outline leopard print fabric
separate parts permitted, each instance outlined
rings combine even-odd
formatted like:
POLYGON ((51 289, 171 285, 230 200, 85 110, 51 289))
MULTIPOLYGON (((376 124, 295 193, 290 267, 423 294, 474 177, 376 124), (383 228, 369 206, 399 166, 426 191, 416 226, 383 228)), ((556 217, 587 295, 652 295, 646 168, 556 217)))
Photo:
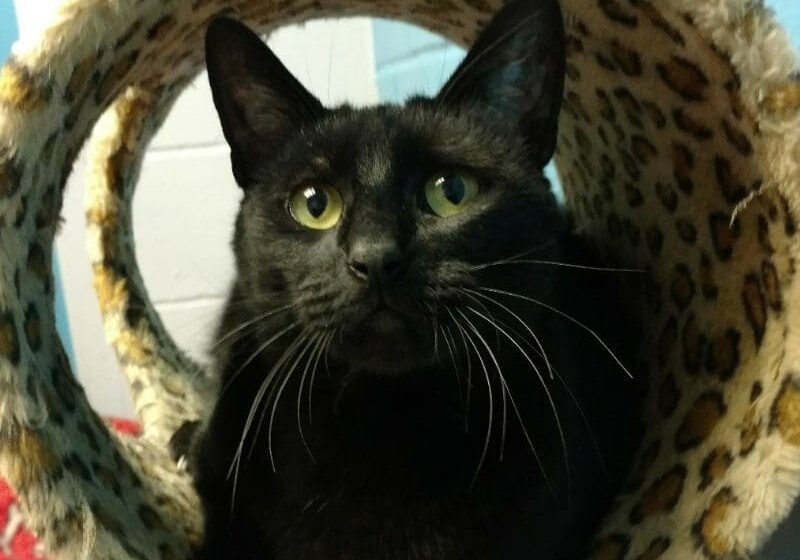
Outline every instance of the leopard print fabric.
MULTIPOLYGON (((756 0, 564 0, 569 40, 568 76, 556 163, 577 221, 612 262, 646 270, 630 282, 643 282, 645 297, 630 304, 642 310, 644 342, 640 369, 648 374, 647 433, 628 484, 597 536, 591 555, 595 560, 714 559, 744 557, 760 545, 789 510, 800 489, 800 296, 795 278, 800 182, 800 83, 796 76, 797 63, 784 33, 756 0)), ((407 19, 468 46, 500 0, 166 0, 65 0, 40 38, 19 46, 0 74, 0 471, 16 487, 29 524, 55 559, 183 559, 200 532, 199 508, 186 475, 168 459, 164 443, 182 422, 202 415, 210 386, 203 370, 176 347, 153 310, 137 267, 131 231, 131 202, 144 149, 185 84, 201 69, 202 36, 209 19, 227 10, 262 30, 315 16, 365 14, 407 19), (75 382, 55 331, 51 254, 64 186, 76 155, 94 125, 87 217, 94 279, 109 338, 128 378, 145 433, 138 439, 113 436, 89 406, 81 387, 75 382)))

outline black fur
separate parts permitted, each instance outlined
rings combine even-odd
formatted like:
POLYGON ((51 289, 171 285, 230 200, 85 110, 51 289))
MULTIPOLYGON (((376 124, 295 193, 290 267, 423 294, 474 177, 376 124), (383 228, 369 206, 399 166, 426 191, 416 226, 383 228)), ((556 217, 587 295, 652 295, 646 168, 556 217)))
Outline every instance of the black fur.
POLYGON ((190 462, 204 506, 207 527, 197 559, 340 560, 497 560, 577 558, 624 474, 638 435, 638 388, 585 329, 537 303, 487 289, 503 290, 545 302, 590 326, 625 360, 625 323, 607 282, 609 273, 560 267, 530 259, 587 264, 590 260, 555 201, 540 168, 553 154, 564 73, 563 28, 556 1, 514 1, 501 10, 438 97, 413 99, 404 106, 324 109, 288 72, 254 34, 230 19, 215 20, 208 31, 207 58, 214 99, 231 149, 234 173, 244 192, 234 240, 237 275, 219 330, 216 358, 220 377, 220 399, 195 441, 190 462), (322 231, 301 227, 286 208, 296 188, 326 184, 337 188, 344 202, 344 215, 334 228, 322 231), (479 183, 479 195, 463 213, 442 219, 421 199, 422 186, 436 173, 468 174, 479 183), (536 333, 555 371, 552 376, 527 328, 536 333))

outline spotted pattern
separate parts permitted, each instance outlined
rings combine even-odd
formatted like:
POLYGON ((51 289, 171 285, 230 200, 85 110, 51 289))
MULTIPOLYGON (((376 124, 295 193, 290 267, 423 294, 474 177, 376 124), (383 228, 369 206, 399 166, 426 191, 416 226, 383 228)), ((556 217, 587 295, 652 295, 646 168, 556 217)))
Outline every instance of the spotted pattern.
POLYGON ((729 449, 724 446, 718 446, 709 453, 703 461, 700 473, 702 477, 698 486, 698 490, 704 490, 716 481, 722 478, 733 462, 733 456, 729 449))
POLYGON ((680 399, 681 393, 677 385, 674 375, 668 373, 661 385, 659 390, 658 407, 660 413, 665 417, 670 417, 677 407, 680 399))
POLYGON ((740 438, 740 456, 747 456, 752 452, 758 442, 762 428, 762 420, 757 414, 756 409, 751 407, 745 415, 741 423, 740 438))
POLYGON ((642 501, 631 510, 629 517, 631 523, 635 525, 639 524, 646 518, 670 512, 680 497, 687 475, 687 468, 682 465, 677 465, 652 484, 643 494, 642 501))
POLYGON ((671 286, 671 295, 674 302, 678 309, 682 311, 688 307, 692 300, 696 292, 696 285, 692 278, 690 269, 688 265, 684 263, 679 263, 674 267, 673 272, 671 286))
POLYGON ((594 545, 590 553, 590 560, 620 560, 624 559, 630 548, 630 539, 624 535, 616 534, 600 538, 594 545))
POLYGON ((737 330, 730 328, 724 332, 714 337, 710 342, 706 356, 705 367, 708 372, 723 381, 728 381, 734 374, 739 366, 740 356, 739 347, 741 336, 737 330))
POLYGON ((20 168, 20 163, 9 154, 0 150, 0 197, 7 198, 13 196, 18 190, 22 172, 20 168))
POLYGON ((778 430, 784 439, 794 446, 800 447, 800 379, 789 375, 784 382, 772 408, 771 417, 771 428, 778 430))
POLYGON ((659 75, 666 85, 681 97, 688 101, 703 101, 706 97, 706 90, 710 84, 709 80, 698 66, 690 60, 682 57, 673 55, 669 60, 657 65, 657 70, 659 75))
POLYGON ((12 312, 0 312, 0 357, 6 360, 12 365, 17 365, 20 360, 20 351, 19 332, 12 312))
MULTIPOLYGON (((637 262, 649 277, 643 283, 644 309, 653 314, 650 360, 655 377, 650 384, 649 435, 626 487, 631 505, 624 513, 632 529, 624 530, 621 521, 610 522, 594 553, 610 558, 714 558, 735 548, 718 529, 724 517, 746 515, 726 492, 733 467, 743 468, 766 431, 759 398, 773 382, 762 377, 776 363, 757 355, 770 331, 770 321, 787 311, 786 287, 795 266, 786 260, 788 236, 796 235, 796 219, 781 195, 766 191, 764 177, 753 165, 762 141, 750 109, 740 96, 742 81, 720 50, 710 50, 716 65, 697 59, 698 44, 692 17, 665 13, 659 3, 643 0, 596 2, 609 23, 604 30, 580 36, 580 47, 570 49, 569 99, 573 107, 561 136, 566 139, 557 159, 567 193, 582 226, 614 247, 611 258, 637 262), (730 391, 743 385, 751 389, 753 406, 743 408, 742 400, 730 391), (585 169, 600 169, 594 191, 585 169), (625 234, 627 223, 637 227, 640 237, 625 234), (581 156, 571 163, 570 153, 578 148, 581 156), (636 41, 629 38, 634 28, 642 33, 636 41), (585 67, 596 67, 589 80, 585 67), (647 540, 637 528, 649 530, 647 540), (686 545, 686 533, 696 538, 686 545)), ((770 429, 786 438, 778 427, 782 416, 787 427, 797 425, 792 411, 792 389, 772 406, 770 429)))
POLYGON ((30 114, 43 109, 51 99, 51 92, 48 87, 37 84, 23 64, 13 58, 0 69, 0 104, 25 114, 30 114))
POLYGON ((708 392, 698 397, 685 416, 678 429, 675 440, 675 446, 680 452, 697 446, 707 439, 727 411, 727 407, 721 394, 714 392, 708 392))
MULTIPOLYGON (((799 445, 798 378, 785 364, 796 363, 796 345, 786 343, 796 295, 792 293, 798 208, 796 172, 787 161, 797 134, 784 126, 800 109, 798 79, 773 71, 769 83, 753 83, 753 75, 736 67, 751 56, 730 56, 729 45, 751 52, 750 42, 771 19, 756 5, 711 30, 718 18, 694 18, 704 6, 672 0, 565 0, 569 41, 566 90, 556 160, 576 223, 611 262, 645 270, 641 306, 630 289, 631 305, 642 312, 643 351, 641 372, 650 372, 646 436, 630 480, 592 547, 591 558, 633 560, 718 558, 749 553, 753 534, 731 537, 722 531, 729 520, 762 516, 739 527, 770 526, 775 514, 746 510, 751 490, 731 476, 773 460, 769 450, 799 445)), ((176 97, 200 65, 204 24, 224 7, 264 30, 275 21, 364 12, 408 19, 468 44, 501 0, 339 0, 256 2, 249 0, 141 0, 127 18, 82 0, 64 0, 62 15, 41 57, 20 51, 0 72, 0 340, 0 468, 22 492, 30 523, 56 557, 77 558, 89 526, 99 529, 98 543, 114 542, 113 550, 93 550, 93 558, 184 558, 200 532, 196 496, 159 446, 183 420, 200 416, 206 399, 198 367, 173 345, 146 295, 130 239, 130 205, 143 149, 176 97), (50 254, 66 178, 83 139, 106 106, 109 126, 95 135, 90 151, 93 167, 87 212, 94 280, 107 328, 130 384, 147 437, 136 441, 114 439, 91 411, 58 343, 51 311, 50 254), (39 418, 43 406, 49 421, 34 429, 19 419, 39 418)), ((753 51, 769 62, 769 51, 753 51)))
POLYGON ((658 537, 652 540, 645 551, 635 557, 635 560, 656 560, 663 557, 671 545, 671 540, 667 537, 658 537))
POLYGON ((694 154, 686 145, 678 143, 673 143, 671 147, 671 151, 673 166, 673 175, 675 182, 678 187, 685 195, 691 195, 695 188, 692 176, 696 163, 694 154))
POLYGON ((714 250, 717 256, 720 261, 726 261, 731 258, 737 240, 741 234, 738 222, 731 223, 730 216, 720 212, 714 212, 709 217, 709 223, 714 250))
POLYGON ((27 427, 9 427, 0 436, 0 446, 3 452, 0 458, 0 465, 5 476, 16 482, 16 488, 19 492, 23 492, 31 487, 41 478, 52 474, 58 466, 58 460, 49 443, 44 440, 42 433, 27 427))
POLYGON ((708 339, 701 329, 694 314, 690 314, 686 319, 681 331, 681 343, 683 364, 688 375, 695 375, 699 372, 703 356, 706 350, 708 339))
POLYGON ((719 491, 712 499, 710 504, 694 525, 693 530, 697 543, 703 550, 708 558, 721 560, 732 552, 732 544, 723 534, 720 528, 726 520, 736 502, 732 489, 726 487, 719 491))
POLYGON ((744 280, 744 286, 742 290, 742 299, 746 313, 756 344, 760 346, 766 329, 767 313, 767 309, 766 300, 761 288, 759 277, 754 274, 747 274, 744 280))

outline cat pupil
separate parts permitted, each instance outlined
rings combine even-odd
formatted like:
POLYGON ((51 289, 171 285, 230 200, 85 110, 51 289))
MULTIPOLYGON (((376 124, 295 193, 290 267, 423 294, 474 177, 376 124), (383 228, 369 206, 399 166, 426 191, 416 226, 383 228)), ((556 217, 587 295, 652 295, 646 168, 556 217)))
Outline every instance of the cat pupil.
POLYGON ((305 194, 308 211, 314 218, 318 218, 323 215, 328 204, 328 197, 323 191, 315 189, 308 189, 305 194))
POLYGON ((446 199, 454 205, 459 205, 464 199, 466 192, 466 187, 461 177, 455 176, 448 176, 443 180, 442 189, 446 199))

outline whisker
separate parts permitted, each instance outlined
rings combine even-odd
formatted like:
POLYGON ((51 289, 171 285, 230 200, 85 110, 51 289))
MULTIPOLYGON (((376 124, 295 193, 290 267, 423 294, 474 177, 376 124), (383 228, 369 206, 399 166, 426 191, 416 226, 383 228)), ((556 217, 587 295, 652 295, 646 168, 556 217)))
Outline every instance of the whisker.
MULTIPOLYGON (((313 361, 316 359, 315 366, 318 361, 319 355, 322 350, 322 346, 325 340, 326 334, 322 333, 317 339, 313 349, 309 354, 303 372, 298 389, 296 403, 296 417, 299 435, 303 444, 313 463, 316 465, 316 460, 306 440, 302 424, 301 413, 301 404, 305 382, 313 361)), ((309 405, 312 403, 309 398, 309 405)))
POLYGON ((434 362, 438 363, 439 359, 439 329, 435 323, 434 325, 433 331, 434 333, 434 362))
MULTIPOLYGON (((601 451, 597 437, 580 402, 561 374, 558 372, 557 368, 553 367, 550 369, 551 377, 558 380, 567 392, 570 398, 575 406, 592 441, 593 446, 604 473, 607 473, 607 467, 601 451)), ((501 320, 497 320, 499 324, 505 328, 511 333, 519 337, 520 341, 545 360, 547 358, 542 354, 541 345, 537 347, 528 339, 513 328, 501 320)))
POLYGON ((288 332, 293 329, 299 326, 299 322, 294 322, 278 332, 258 347, 239 367, 230 378, 220 392, 220 397, 226 392, 237 378, 251 362, 269 346, 288 332))
POLYGON ((494 288, 480 287, 479 290, 500 294, 525 300, 545 308, 557 314, 575 324, 590 334, 595 338, 629 378, 633 379, 634 377, 617 356, 595 331, 577 319, 562 311, 539 300, 520 294, 494 288))
POLYGON ((464 390, 461 373, 456 356, 458 353, 455 338, 451 330, 449 325, 442 329, 443 338, 447 344, 448 351, 450 355, 451 362, 456 380, 459 401, 463 410, 465 407, 464 390))
POLYGON ((341 332, 341 327, 339 327, 334 329, 331 335, 330 339, 326 345, 326 346, 323 358, 325 368, 328 378, 330 378, 330 369, 328 360, 329 354, 330 346, 337 332, 341 332))
MULTIPOLYGON (((490 317, 494 318, 494 316, 484 303, 473 296, 468 289, 457 289, 457 293, 464 296, 468 298, 477 305, 479 305, 486 313, 490 317)), ((495 346, 498 350, 500 346, 500 338, 499 333, 495 331, 495 346)))
POLYGON ((471 488, 474 486, 487 456, 490 443, 494 416, 494 401, 490 378, 488 373, 488 369, 478 348, 471 336, 455 317, 449 308, 445 308, 455 324, 462 334, 472 347, 479 361, 483 370, 488 392, 488 418, 486 435, 484 444, 479 461, 471 482, 471 488))
POLYGON ((472 363, 467 341, 463 330, 457 323, 456 326, 459 330, 461 336, 464 349, 465 360, 467 365, 467 371, 466 394, 464 412, 464 426, 465 432, 469 430, 469 415, 472 386, 472 363))
POLYGON ((607 466, 604 459, 596 434, 591 425, 586 414, 577 397, 567 383, 563 376, 559 374, 557 370, 554 370, 556 377, 561 383, 575 406, 587 430, 588 435, 592 441, 593 448, 597 456, 604 474, 608 474, 607 466))
MULTIPOLYGON (((558 414, 556 405, 551 393, 544 380, 539 369, 530 357, 511 335, 505 330, 490 319, 471 307, 467 309, 489 323, 500 332, 514 345, 533 368, 544 390, 554 416, 562 445, 568 491, 569 502, 571 503, 571 481, 567 445, 562 423, 558 414)), ((505 386, 521 427, 546 480, 547 476, 539 457, 534 447, 520 413, 505 381, 503 386, 505 386)), ((551 486, 550 491, 555 492, 551 486)))
POLYGON ((551 379, 553 379, 553 369, 548 357, 540 340, 538 337, 523 319, 515 312, 505 305, 493 298, 478 291, 466 288, 464 291, 475 296, 485 299, 508 313, 522 325, 530 335, 538 347, 540 354, 544 361, 551 379))
MULTIPOLYGON (((312 425, 313 418, 312 417, 312 400, 314 383, 316 378, 316 373, 319 362, 324 353, 327 358, 328 345, 329 346, 336 332, 332 330, 327 334, 325 339, 322 344, 320 351, 316 356, 309 384, 307 399, 308 403, 308 422, 309 426, 312 425)), ((327 361, 324 366, 327 368, 327 361)))
MULTIPOLYGON (((306 329, 298 337, 297 343, 292 350, 282 357, 282 362, 281 369, 276 370, 272 380, 283 374, 286 379, 283 368, 291 359, 295 358, 295 363, 291 366, 292 370, 299 362, 305 352, 306 352, 311 334, 310 330, 306 329), (298 355, 298 351, 302 343, 306 344, 298 355)), ((279 385, 275 383, 270 382, 269 392, 263 400, 264 406, 261 411, 254 436, 248 454, 247 460, 249 461, 255 449, 255 445, 260 435, 264 420, 266 416, 268 407, 273 401, 273 397, 278 389, 279 385)))
POLYGON ((217 340, 211 347, 212 351, 217 348, 232 336, 244 330, 269 317, 288 310, 295 306, 293 304, 289 304, 282 307, 268 311, 258 316, 239 325, 235 328, 231 330, 217 340))
POLYGON ((620 268, 583 265, 558 261, 544 260, 520 259, 507 259, 475 266, 469 269, 469 271, 474 271, 486 269, 491 267, 507 265, 541 265, 588 271, 620 273, 637 273, 642 274, 647 272, 643 269, 620 268))
POLYGON ((233 484, 231 502, 231 514, 233 514, 236 492, 238 484, 238 478, 244 444, 254 419, 265 393, 276 373, 298 346, 302 343, 305 338, 305 333, 301 333, 284 351, 279 359, 273 366, 261 385, 253 400, 245 422, 237 449, 227 474, 228 479, 233 474, 234 479, 233 484))
MULTIPOLYGON (((311 336, 307 337, 305 345, 301 352, 297 356, 291 367, 285 375, 283 380, 273 400, 269 421, 268 430, 268 450, 273 473, 277 472, 276 464, 273 451, 272 441, 274 420, 281 397, 288 383, 292 377, 303 357, 311 348, 312 345, 322 337, 321 332, 315 336, 311 336)), ((310 449, 306 447, 310 454, 310 449)))
POLYGON ((459 309, 456 310, 462 316, 478 339, 485 347, 497 371, 501 383, 502 393, 501 391, 502 405, 502 420, 501 439, 500 460, 502 461, 504 453, 507 428, 507 407, 509 390, 498 360, 491 348, 472 321, 459 309))

